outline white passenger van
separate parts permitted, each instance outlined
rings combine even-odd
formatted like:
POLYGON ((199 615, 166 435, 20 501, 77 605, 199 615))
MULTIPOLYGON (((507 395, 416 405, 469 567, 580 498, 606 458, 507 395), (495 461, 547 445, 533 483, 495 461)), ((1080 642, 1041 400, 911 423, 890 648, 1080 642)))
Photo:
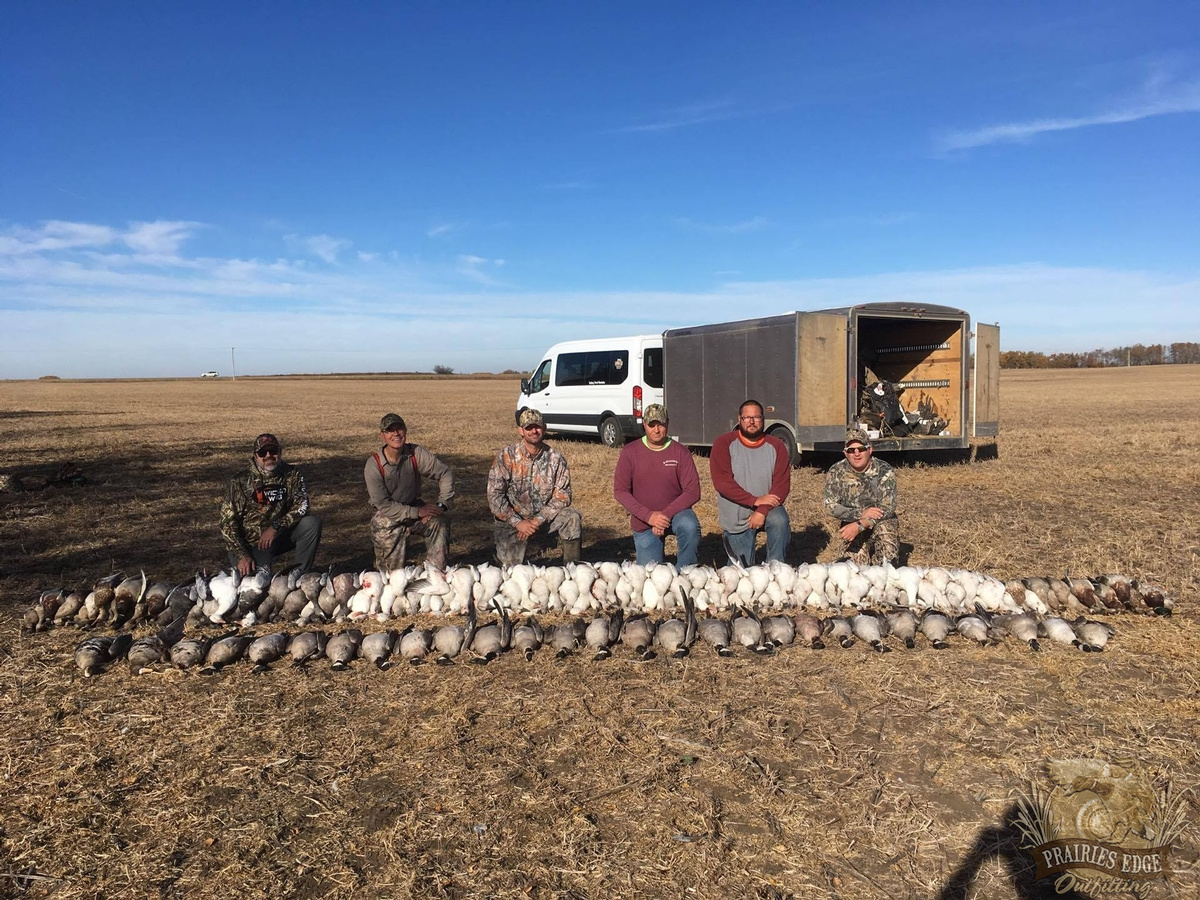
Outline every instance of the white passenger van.
POLYGON ((541 411, 549 432, 597 435, 606 446, 619 448, 627 439, 642 436, 642 411, 647 405, 663 402, 663 342, 660 334, 563 342, 550 347, 528 381, 523 379, 516 409, 533 408, 541 411))

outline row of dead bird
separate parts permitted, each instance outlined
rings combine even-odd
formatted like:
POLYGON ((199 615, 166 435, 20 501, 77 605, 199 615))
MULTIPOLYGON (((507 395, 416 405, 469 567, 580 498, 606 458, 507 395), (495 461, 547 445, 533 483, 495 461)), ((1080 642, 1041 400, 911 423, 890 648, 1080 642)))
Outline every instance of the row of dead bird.
POLYGON ((235 569, 209 577, 202 572, 183 584, 151 583, 144 573, 130 577, 118 573, 100 578, 89 591, 43 590, 24 616, 25 631, 43 631, 53 626, 132 628, 144 624, 162 626, 181 618, 191 627, 236 624, 247 627, 266 622, 309 623, 396 619, 426 614, 458 616, 500 605, 513 614, 585 616, 621 610, 627 615, 681 612, 685 594, 699 612, 807 610, 813 612, 906 608, 918 613, 932 610, 953 616, 975 613, 1077 617, 1123 611, 1169 616, 1175 604, 1158 586, 1123 575, 1107 574, 1097 578, 1039 577, 1005 581, 970 570, 935 567, 857 566, 847 560, 833 564, 690 566, 680 570, 668 563, 646 566, 630 563, 578 563, 565 566, 453 566, 443 571, 429 566, 410 566, 391 571, 280 573, 273 576, 265 567, 242 579, 235 569))
POLYGON ((1115 632, 1110 625, 1081 617, 1073 623, 1059 617, 1041 618, 1031 612, 992 615, 984 610, 956 617, 931 609, 919 615, 901 607, 885 614, 869 611, 820 618, 808 613, 761 616, 739 607, 729 619, 708 614, 699 619, 689 593, 683 592, 684 616, 655 620, 643 612, 626 618, 623 611, 544 626, 531 614, 515 622, 502 604, 493 603, 496 619, 480 626, 472 606, 463 625, 449 624, 430 629, 411 624, 401 632, 386 630, 367 633, 353 627, 328 636, 321 630, 256 635, 236 632, 219 637, 183 637, 186 618, 179 618, 153 635, 134 640, 131 633, 86 637, 75 650, 75 663, 85 676, 93 676, 118 659, 127 658, 131 674, 139 675, 167 664, 210 674, 246 658, 258 674, 288 655, 298 667, 324 656, 335 670, 345 669, 356 657, 386 669, 395 657, 416 665, 431 657, 439 664, 449 664, 462 655, 484 665, 511 650, 530 660, 544 647, 561 659, 585 647, 597 661, 611 657, 619 646, 627 648, 637 660, 650 660, 662 653, 676 658, 686 656, 698 639, 722 657, 734 656, 734 647, 765 655, 796 643, 823 650, 827 638, 849 648, 859 639, 880 653, 892 650, 883 640, 892 635, 912 650, 920 633, 934 649, 946 649, 952 634, 982 645, 998 643, 1010 636, 1039 651, 1041 638, 1091 651, 1102 651, 1115 632))

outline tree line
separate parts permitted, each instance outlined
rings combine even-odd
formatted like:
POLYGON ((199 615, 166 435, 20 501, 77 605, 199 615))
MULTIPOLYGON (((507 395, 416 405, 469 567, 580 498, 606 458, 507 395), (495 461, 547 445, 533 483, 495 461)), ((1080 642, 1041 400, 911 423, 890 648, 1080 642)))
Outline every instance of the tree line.
POLYGON ((1007 369, 1038 368, 1093 368, 1119 366, 1135 366, 1200 363, 1200 342, 1176 342, 1168 345, 1160 344, 1144 345, 1139 343, 1131 346, 1080 352, 1047 353, 1016 350, 1000 351, 1000 367, 1007 369))

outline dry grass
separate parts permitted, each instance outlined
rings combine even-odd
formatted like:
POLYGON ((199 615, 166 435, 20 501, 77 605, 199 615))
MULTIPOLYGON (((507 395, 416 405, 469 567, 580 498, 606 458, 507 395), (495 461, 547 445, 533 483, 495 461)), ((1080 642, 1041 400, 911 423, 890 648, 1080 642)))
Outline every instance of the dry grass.
MULTIPOLYGON (((272 671, 257 679, 240 667, 211 679, 173 672, 133 679, 121 668, 94 680, 74 678, 68 630, 21 638, 18 618, 39 588, 84 584, 117 566, 172 580, 223 562, 215 526, 217 497, 259 430, 275 430, 305 472, 326 530, 319 562, 361 566, 370 561, 361 473, 382 411, 402 412, 415 439, 451 463, 459 481, 452 554, 475 561, 489 556, 484 483, 493 452, 515 436, 511 415, 517 385, 501 380, 310 379, 101 383, 0 383, 0 445, 7 472, 51 474, 65 460, 81 463, 90 485, 0 496, 0 766, 7 787, 0 801, 0 895, 83 897, 838 897, 1032 897, 1013 804, 1048 756, 1131 755, 1179 788, 1193 788, 1200 768, 1200 627, 1194 602, 1200 582, 1200 538, 1194 525, 1200 481, 1200 368, 1004 373, 1000 457, 969 465, 913 465, 901 469, 903 536, 913 562, 961 565, 1006 577, 1066 571, 1152 575, 1181 601, 1174 620, 1120 617, 1117 637, 1103 655, 1052 647, 1039 656, 1014 646, 873 654, 861 647, 722 661, 701 650, 687 661, 503 659, 488 667, 272 671)), ((622 558, 631 553, 626 521, 609 493, 615 453, 589 441, 563 440, 585 519, 585 557, 622 558)), ((799 468, 792 478, 793 562, 832 555, 820 509, 821 469, 799 468)), ((1154 896, 1196 896, 1196 833, 1187 830, 1173 856, 1174 876, 1154 896)), ((705 475, 703 558, 718 557, 715 506, 705 475)))

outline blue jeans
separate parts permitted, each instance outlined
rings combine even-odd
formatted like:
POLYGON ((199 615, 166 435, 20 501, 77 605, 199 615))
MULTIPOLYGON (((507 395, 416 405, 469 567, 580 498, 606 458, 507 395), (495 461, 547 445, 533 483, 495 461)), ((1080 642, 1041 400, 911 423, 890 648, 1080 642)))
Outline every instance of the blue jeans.
MULTIPOLYGON (((790 522, 786 509, 782 506, 777 506, 767 514, 763 529, 767 536, 767 562, 775 560, 784 561, 790 541, 790 522)), ((750 528, 738 534, 725 532, 725 536, 732 551, 748 564, 754 564, 755 542, 758 531, 750 528)))
MULTIPOLYGON (((698 518, 692 509, 688 508, 681 511, 672 518, 668 533, 675 534, 678 544, 677 567, 695 565, 697 561, 701 529, 698 518)), ((656 536, 651 528, 641 532, 634 531, 633 535, 636 552, 636 560, 638 564, 661 563, 664 558, 664 537, 656 536)))

